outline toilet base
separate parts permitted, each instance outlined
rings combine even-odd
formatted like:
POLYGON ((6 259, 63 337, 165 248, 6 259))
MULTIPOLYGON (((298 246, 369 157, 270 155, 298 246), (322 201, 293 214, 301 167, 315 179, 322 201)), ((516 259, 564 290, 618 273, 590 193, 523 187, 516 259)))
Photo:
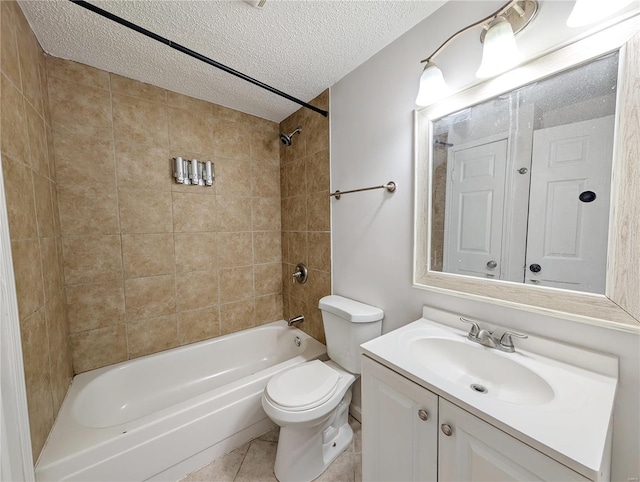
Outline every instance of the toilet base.
POLYGON ((353 438, 353 432, 348 422, 348 411, 351 400, 351 389, 349 389, 335 411, 331 413, 329 417, 316 424, 309 426, 290 425, 281 427, 274 469, 275 476, 281 482, 309 482, 321 475, 342 452, 348 448, 353 438))

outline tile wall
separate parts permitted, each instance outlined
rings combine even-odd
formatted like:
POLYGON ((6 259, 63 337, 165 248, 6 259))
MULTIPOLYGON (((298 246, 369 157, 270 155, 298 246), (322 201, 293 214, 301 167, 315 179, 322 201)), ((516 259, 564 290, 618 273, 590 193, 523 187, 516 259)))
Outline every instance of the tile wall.
POLYGON ((2 163, 18 301, 32 448, 34 460, 38 457, 71 381, 72 371, 64 297, 62 271, 62 254, 55 171, 53 162, 51 126, 46 83, 45 57, 18 5, 12 1, 1 1, 0 5, 1 135, 2 163))
MULTIPOLYGON (((282 244, 283 262, 282 267, 284 312, 286 319, 300 314, 305 314, 305 321, 299 327, 324 344, 325 340, 321 314, 317 304, 320 298, 331 293, 331 255, 330 208, 329 119, 309 109, 302 108, 280 123, 280 131, 288 134, 302 126, 302 132, 294 137, 291 146, 280 145, 280 158, 282 205, 282 244), (298 262, 304 263, 309 270, 308 282, 303 285, 292 282, 292 275, 298 262)), ((329 110, 329 91, 327 90, 310 103, 325 110, 329 110)))
POLYGON ((282 315, 282 269, 278 124, 73 62, 51 57, 47 59, 54 157, 57 170, 65 286, 74 369, 76 373, 281 319, 282 315), (173 183, 171 158, 177 156, 215 162, 215 187, 184 186, 173 183))
MULTIPOLYGON (((74 374, 280 319, 302 313, 307 317, 301 328, 321 341, 325 341, 317 299, 331 292, 328 119, 303 108, 279 124, 66 60, 45 56, 16 2, 0 1, 2 160, 18 297, 34 462, 43 446, 74 374), (175 156, 214 161, 216 180, 214 188, 176 185, 172 179, 171 160, 175 156), (309 282, 304 286, 290 283, 294 267, 300 261, 309 266, 309 282), (290 132, 300 125, 304 129, 289 148, 279 145, 278 132, 290 132)), ((328 110, 328 90, 312 102, 328 110)))

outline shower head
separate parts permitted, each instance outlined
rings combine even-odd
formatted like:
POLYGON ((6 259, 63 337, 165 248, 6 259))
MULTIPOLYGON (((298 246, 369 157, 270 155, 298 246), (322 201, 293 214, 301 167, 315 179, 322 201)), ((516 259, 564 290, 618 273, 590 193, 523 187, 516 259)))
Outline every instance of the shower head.
POLYGON ((296 128, 291 134, 288 135, 284 134, 280 134, 280 140, 285 146, 289 146, 292 144, 292 140, 293 136, 300 133, 302 129, 301 127, 296 128))

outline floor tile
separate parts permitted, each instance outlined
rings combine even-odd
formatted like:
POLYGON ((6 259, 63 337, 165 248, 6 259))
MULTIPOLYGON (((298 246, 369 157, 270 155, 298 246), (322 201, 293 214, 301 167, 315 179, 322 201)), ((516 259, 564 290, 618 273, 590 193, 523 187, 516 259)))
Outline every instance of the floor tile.
POLYGON ((251 444, 234 482, 277 482, 273 470, 277 446, 277 443, 258 440, 254 440, 251 444))
MULTIPOLYGON (((179 482, 277 482, 273 471, 280 428, 276 427, 270 431, 185 477, 179 482)), ((349 416, 349 423, 354 433, 354 438, 350 447, 333 462, 329 468, 314 481, 321 482, 362 482, 361 465, 362 461, 361 448, 361 423, 349 416)))
POLYGON ((354 478, 354 482, 362 482, 362 454, 354 454, 355 459, 354 462, 355 474, 354 478))
POLYGON ((315 482, 354 482, 355 472, 354 463, 355 455, 347 449, 347 450, 340 455, 325 471, 322 475, 315 480, 315 482))
POLYGON ((257 440, 258 440, 277 443, 279 439, 279 435, 280 427, 277 427, 257 438, 257 440))
POLYGON ((186 476, 180 482, 232 482, 236 476, 249 449, 250 443, 248 443, 215 460, 206 466, 186 476))
POLYGON ((361 423, 354 418, 349 415, 349 423, 353 431, 353 440, 352 445, 354 453, 358 454, 362 452, 362 442, 361 423))

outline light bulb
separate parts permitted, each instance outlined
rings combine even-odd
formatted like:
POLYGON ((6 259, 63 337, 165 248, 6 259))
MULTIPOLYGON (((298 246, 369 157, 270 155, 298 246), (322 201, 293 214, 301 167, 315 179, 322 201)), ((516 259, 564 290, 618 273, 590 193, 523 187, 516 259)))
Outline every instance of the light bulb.
POLYGON ((510 23, 503 17, 498 17, 490 23, 484 39, 484 44, 481 65, 476 73, 476 77, 481 78, 491 77, 506 71, 518 64, 521 60, 522 56, 517 47, 512 27, 510 23))
POLYGON ((426 106, 446 97, 452 92, 444 80, 442 72, 434 62, 427 62, 420 78, 419 91, 415 103, 419 106, 426 106))
POLYGON ((571 13, 566 23, 569 27, 574 28, 589 25, 605 18, 617 12, 633 2, 635 0, 577 0, 571 13))

